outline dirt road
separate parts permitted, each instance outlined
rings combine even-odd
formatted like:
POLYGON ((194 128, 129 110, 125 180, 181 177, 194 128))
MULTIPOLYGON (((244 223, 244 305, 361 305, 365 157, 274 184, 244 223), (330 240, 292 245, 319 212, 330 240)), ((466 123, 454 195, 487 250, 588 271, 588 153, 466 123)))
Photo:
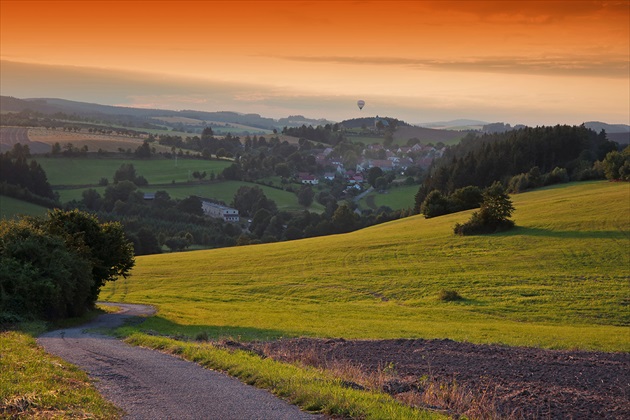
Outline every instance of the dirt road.
POLYGON ((141 305, 115 304, 123 309, 122 313, 102 315, 94 321, 80 327, 54 331, 43 335, 37 340, 48 352, 61 357, 88 372, 91 378, 96 379, 96 387, 103 396, 125 410, 128 418, 137 419, 310 419, 319 417, 302 412, 297 408, 277 398, 268 392, 244 384, 224 374, 202 368, 198 365, 152 350, 131 346, 114 338, 85 331, 94 328, 115 328, 131 317, 147 316, 154 312, 152 308, 141 305))

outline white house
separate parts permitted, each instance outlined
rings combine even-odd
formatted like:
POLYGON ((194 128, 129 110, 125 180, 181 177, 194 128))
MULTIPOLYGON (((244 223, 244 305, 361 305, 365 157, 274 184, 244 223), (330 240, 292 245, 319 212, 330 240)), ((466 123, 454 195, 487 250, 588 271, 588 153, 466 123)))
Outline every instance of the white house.
POLYGON ((215 203, 203 200, 202 203, 202 209, 205 214, 211 217, 217 218, 221 218, 227 222, 239 222, 240 219, 238 210, 225 206, 215 203))

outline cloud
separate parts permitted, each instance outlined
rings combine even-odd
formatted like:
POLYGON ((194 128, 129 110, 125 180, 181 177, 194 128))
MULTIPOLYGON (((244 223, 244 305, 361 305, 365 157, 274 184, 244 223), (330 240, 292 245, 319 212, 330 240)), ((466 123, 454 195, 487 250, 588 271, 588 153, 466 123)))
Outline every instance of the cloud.
POLYGON ((620 19, 626 22, 630 7, 629 1, 570 1, 566 0, 540 1, 454 1, 442 0, 423 2, 429 9, 442 12, 446 11, 471 14, 483 21, 495 22, 505 24, 522 24, 543 25, 575 18, 601 16, 610 19, 620 19))
POLYGON ((536 57, 472 57, 455 60, 429 59, 420 59, 401 57, 334 56, 288 56, 276 57, 285 60, 303 62, 337 64, 388 66, 405 66, 425 70, 471 71, 475 72, 569 76, 587 76, 617 78, 627 78, 630 70, 629 63, 627 57, 611 58, 606 58, 596 55, 590 56, 536 57))

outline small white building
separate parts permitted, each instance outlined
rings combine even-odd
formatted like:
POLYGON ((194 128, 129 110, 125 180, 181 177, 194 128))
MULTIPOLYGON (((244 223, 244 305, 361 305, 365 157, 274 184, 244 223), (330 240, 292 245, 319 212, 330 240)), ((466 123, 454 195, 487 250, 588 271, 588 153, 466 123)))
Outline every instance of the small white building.
POLYGON ((202 203, 202 209, 205 214, 211 217, 216 218, 220 218, 227 222, 239 222, 240 219, 238 210, 222 205, 204 200, 202 203))

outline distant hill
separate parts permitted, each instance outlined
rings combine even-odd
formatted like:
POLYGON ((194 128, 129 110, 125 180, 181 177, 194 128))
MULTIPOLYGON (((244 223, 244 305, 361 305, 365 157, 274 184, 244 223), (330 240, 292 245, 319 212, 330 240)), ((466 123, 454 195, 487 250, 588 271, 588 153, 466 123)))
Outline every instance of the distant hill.
POLYGON ((608 140, 614 141, 620 144, 625 146, 630 145, 630 125, 622 124, 609 124, 602 122, 596 121, 584 122, 585 126, 599 133, 602 129, 606 132, 608 140))
POLYGON ((330 121, 319 119, 310 119, 303 116, 292 116, 278 120, 261 116, 257 114, 245 114, 227 111, 211 112, 191 110, 183 110, 179 111, 159 109, 151 109, 114 106, 74 101, 56 98, 37 98, 21 99, 5 96, 0 96, 0 109, 4 112, 20 112, 27 109, 45 114, 61 113, 89 118, 104 119, 116 122, 136 122, 136 126, 143 123, 160 123, 171 128, 176 127, 186 129, 198 130, 206 123, 223 123, 236 124, 266 130, 280 129, 285 126, 318 125, 324 125, 330 121))
POLYGON ((601 131, 603 129, 608 133, 630 133, 630 125, 622 124, 610 124, 602 122, 596 121, 584 122, 584 125, 589 128, 597 132, 601 131))
POLYGON ((394 134, 394 139, 406 141, 413 138, 416 138, 424 143, 436 143, 441 142, 445 144, 453 144, 458 142, 468 133, 464 131, 450 130, 443 130, 412 126, 404 126, 398 128, 394 134))
POLYGON ((410 126, 407 122, 390 117, 380 117, 369 117, 357 118, 345 120, 340 123, 344 128, 349 129, 353 129, 365 127, 373 128, 377 118, 380 120, 385 120, 394 123, 397 127, 410 126))
POLYGON ((433 122, 419 123, 414 124, 421 127, 439 129, 462 130, 470 130, 481 129, 483 126, 488 124, 488 122, 478 120, 464 119, 456 119, 456 120, 433 122))

